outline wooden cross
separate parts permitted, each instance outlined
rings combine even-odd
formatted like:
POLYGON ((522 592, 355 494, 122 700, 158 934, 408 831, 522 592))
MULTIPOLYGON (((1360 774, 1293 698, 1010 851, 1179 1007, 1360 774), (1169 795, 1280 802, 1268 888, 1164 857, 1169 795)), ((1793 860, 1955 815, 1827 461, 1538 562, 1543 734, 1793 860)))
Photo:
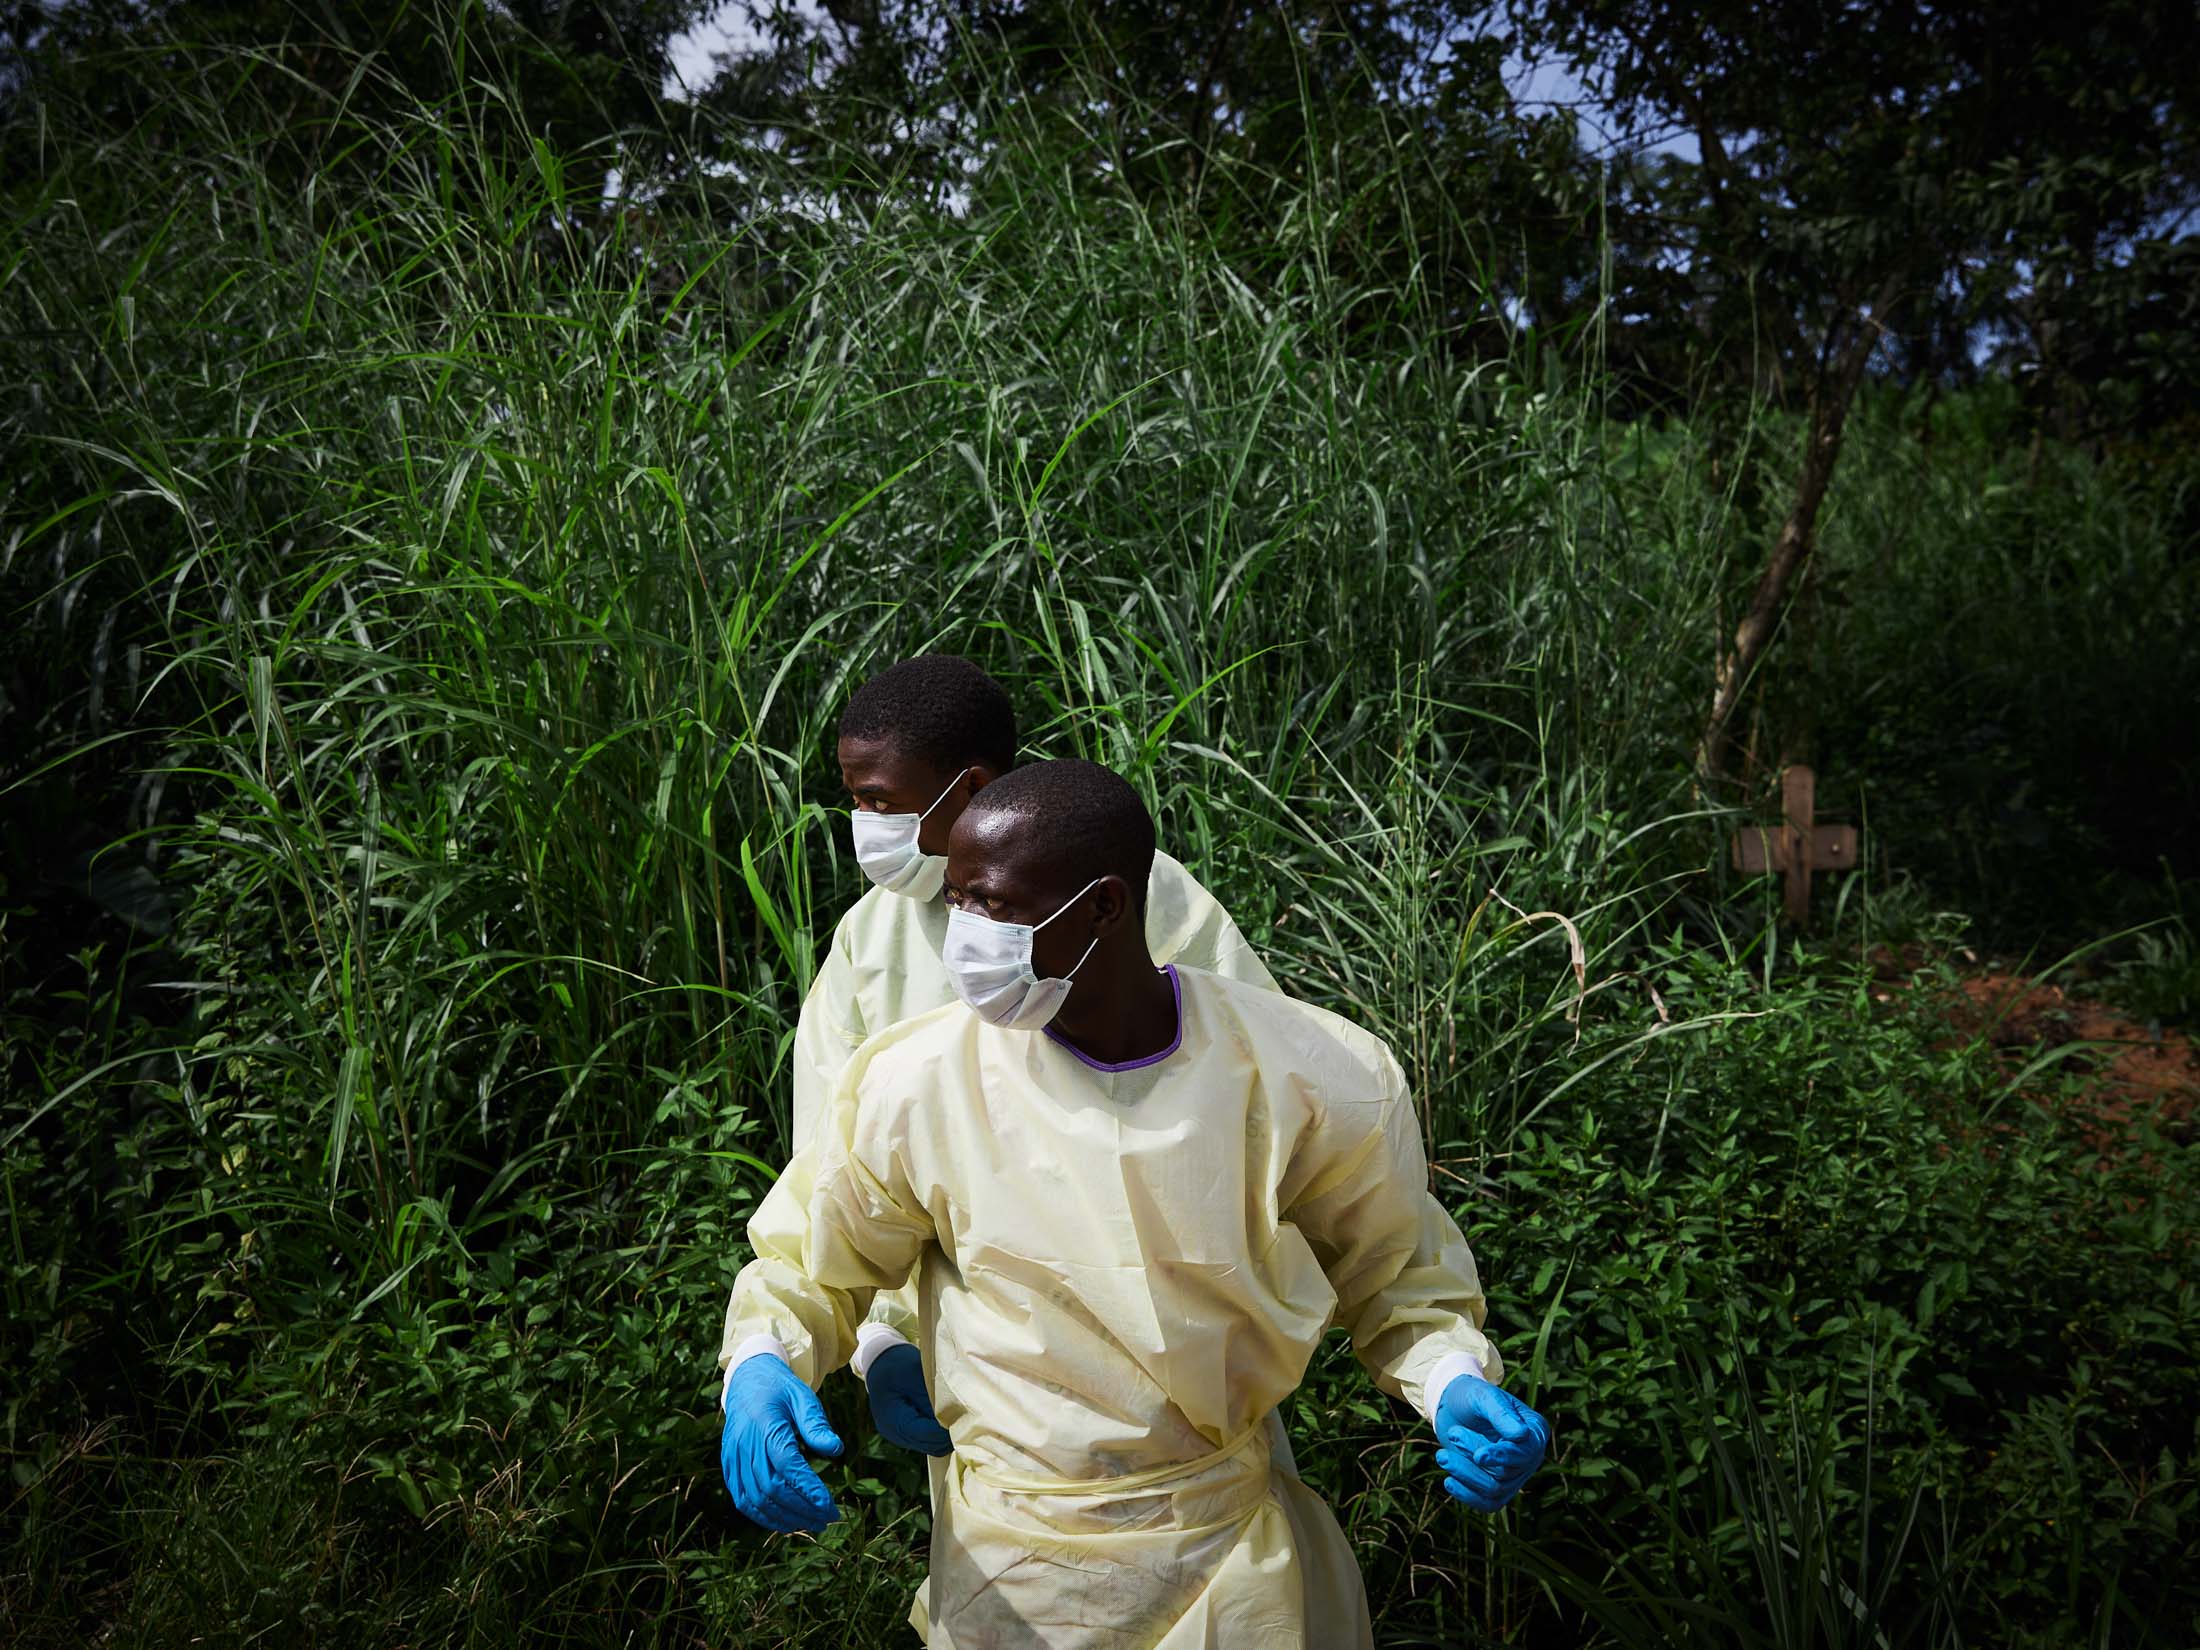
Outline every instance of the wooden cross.
POLYGON ((1810 903, 1811 875, 1814 870, 1844 870, 1856 867, 1859 841, 1855 827, 1846 825, 1813 825, 1815 775, 1808 766, 1790 765, 1782 774, 1783 825, 1778 828, 1750 827, 1736 833, 1731 843, 1734 868, 1748 874, 1784 872, 1784 913, 1797 926, 1807 922, 1810 903))

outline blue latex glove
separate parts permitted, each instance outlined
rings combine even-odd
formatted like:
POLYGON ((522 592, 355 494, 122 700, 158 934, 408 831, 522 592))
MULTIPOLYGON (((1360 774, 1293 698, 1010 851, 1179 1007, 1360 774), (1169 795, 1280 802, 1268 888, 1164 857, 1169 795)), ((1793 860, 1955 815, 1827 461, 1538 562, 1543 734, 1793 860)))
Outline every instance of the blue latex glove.
POLYGON ((768 1529, 780 1532, 819 1531, 839 1517, 838 1510, 825 1486, 806 1459, 805 1452, 837 1458, 843 1448, 817 1395, 777 1356, 760 1353, 736 1365, 726 1392, 721 1470, 735 1504, 743 1514, 768 1529))
POLYGON ((938 1422, 927 1393, 920 1353, 914 1345, 900 1344, 888 1348, 869 1363, 865 1378, 873 1419, 878 1432, 892 1444, 941 1458, 953 1453, 952 1437, 938 1422))
POLYGON ((1493 1514, 1506 1506, 1543 1461, 1550 1443, 1550 1429, 1544 1418, 1497 1385, 1469 1374, 1452 1379, 1441 1395, 1434 1422, 1440 1445, 1436 1460, 1446 1476, 1445 1489, 1451 1496, 1476 1510, 1493 1514))

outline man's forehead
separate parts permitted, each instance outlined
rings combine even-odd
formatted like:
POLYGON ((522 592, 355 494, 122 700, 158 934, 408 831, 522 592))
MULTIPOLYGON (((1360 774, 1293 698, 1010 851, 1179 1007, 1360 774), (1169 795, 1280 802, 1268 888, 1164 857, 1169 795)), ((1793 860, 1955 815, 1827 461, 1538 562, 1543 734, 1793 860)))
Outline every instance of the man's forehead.
POLYGON ((1040 822, 1020 813, 984 810, 975 802, 956 824, 950 842, 950 856, 966 882, 1012 883, 1024 887, 1044 885, 1053 870, 1046 838, 1040 822))
POLYGON ((836 743, 836 758, 844 766, 863 766, 868 767, 894 764, 898 754, 893 744, 887 740, 841 736, 836 743))
POLYGON ((842 738, 837 743, 836 758, 845 776, 888 787, 918 784, 931 779, 931 765, 913 755, 903 751, 887 740, 842 738))

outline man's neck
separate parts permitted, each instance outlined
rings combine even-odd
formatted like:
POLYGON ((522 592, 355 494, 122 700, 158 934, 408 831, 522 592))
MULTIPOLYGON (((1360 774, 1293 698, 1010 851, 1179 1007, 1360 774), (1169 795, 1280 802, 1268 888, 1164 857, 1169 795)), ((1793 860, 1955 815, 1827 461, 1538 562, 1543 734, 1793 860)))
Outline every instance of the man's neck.
POLYGON ((1177 993, 1167 974, 1157 969, 1142 944, 1119 948, 1103 946, 1080 972, 1078 983, 1049 1027, 1059 1038, 1094 1062, 1113 1066, 1146 1059, 1167 1050, 1178 1036, 1177 993))

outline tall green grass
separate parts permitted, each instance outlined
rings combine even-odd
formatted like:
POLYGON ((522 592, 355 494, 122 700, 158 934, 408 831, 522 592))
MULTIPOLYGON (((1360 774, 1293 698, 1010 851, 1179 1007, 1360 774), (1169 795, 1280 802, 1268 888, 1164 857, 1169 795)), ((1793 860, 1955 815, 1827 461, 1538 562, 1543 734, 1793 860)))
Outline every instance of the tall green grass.
MULTIPOLYGON (((819 943, 859 886, 834 820, 830 727, 848 688, 879 663, 932 647, 976 656, 1012 687, 1035 754, 1087 754, 1125 771, 1292 988, 1389 1037, 1415 1080, 1442 1188, 1486 1257, 1506 1346, 1561 1426, 1549 1492, 1515 1527, 1451 1514, 1417 1440, 1334 1355, 1296 1404, 1302 1456, 1360 1540, 1383 1619, 1403 1630, 1566 1637, 1594 1601, 1536 1576, 1589 1573, 1591 1510, 1630 1541, 1664 1471, 1629 1418, 1694 1415, 1680 1371, 1724 1289, 1764 1321, 1724 1397, 1737 1427, 1762 1386, 1851 1412, 1894 1292, 1908 1303, 1933 1265, 1931 1220, 1977 1162, 1932 1167, 1899 1219, 1866 1196, 1832 1147, 1906 1175, 1929 1160, 1928 1094, 1969 1094, 1979 1074, 1913 1029, 1853 1027, 1861 999, 1722 897, 1718 830, 1683 771, 1734 523, 1693 448, 1607 422, 1590 362, 1475 359, 1459 347, 1461 295, 1334 254, 1400 181, 1316 157, 1304 177, 1228 179, 1290 206, 1254 269, 1191 220, 1079 180, 1051 133, 1004 103, 963 216, 887 184, 822 209, 762 143, 724 174, 642 180, 647 209, 580 199, 484 77, 460 100, 369 123, 325 105, 343 162, 302 182, 265 168, 274 64, 202 53, 170 89, 192 145, 137 144, 40 106, 42 169, 11 198, 5 252, 5 586, 34 737, 2 768, 16 838, 0 1014, 7 1213, 6 1610, 33 1642, 312 1639, 328 1642, 889 1643, 923 1550, 920 1476, 876 1449, 844 1471, 852 1517, 827 1543, 762 1543, 733 1530, 712 1458, 712 1352, 746 1217, 784 1151, 786 1040, 819 943), (1886 1273, 1799 1286, 1798 1257, 1836 1271, 1851 1222, 1886 1217, 1886 1273), (1793 1071, 1819 1072, 1830 1098, 1789 1113, 1793 1071)), ((1961 1450, 1920 1394, 1905 1413, 1903 1494, 1961 1450)), ((1843 1478, 1824 1505, 1871 1509, 1873 1490, 1843 1478)), ((1982 1285, 1968 1296, 1991 1324, 2019 1303, 1982 1285)))

